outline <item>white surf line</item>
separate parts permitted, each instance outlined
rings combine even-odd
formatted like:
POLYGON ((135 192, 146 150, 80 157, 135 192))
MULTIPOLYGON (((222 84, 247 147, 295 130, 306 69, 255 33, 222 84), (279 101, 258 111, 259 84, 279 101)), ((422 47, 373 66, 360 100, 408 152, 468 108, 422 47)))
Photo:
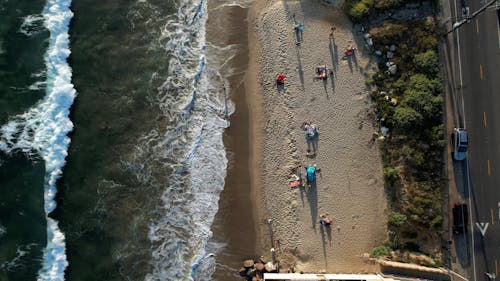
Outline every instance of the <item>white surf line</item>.
POLYGON ((33 139, 33 146, 41 155, 45 161, 46 171, 44 189, 44 206, 47 219, 47 244, 44 250, 42 266, 38 273, 37 281, 64 281, 64 272, 67 266, 65 238, 58 226, 58 222, 47 216, 56 208, 55 196, 57 191, 56 184, 62 173, 62 169, 65 164, 65 159, 70 141, 68 134, 74 127, 69 118, 69 110, 76 95, 76 91, 71 83, 72 73, 67 61, 70 54, 69 43, 69 24, 73 14, 70 9, 71 0, 48 0, 43 11, 46 27, 50 33, 49 45, 45 57, 45 61, 47 69, 47 81, 46 96, 41 104, 34 109, 37 123, 37 130, 33 139))
POLYGON ((37 277, 37 281, 64 281, 64 272, 67 266, 65 240, 64 234, 59 230, 58 222, 48 216, 56 207, 55 196, 57 192, 56 183, 60 177, 66 160, 67 152, 70 141, 68 133, 73 129, 73 125, 69 118, 70 108, 76 95, 76 91, 71 83, 72 73, 67 61, 70 52, 68 31, 70 21, 73 15, 70 9, 71 0, 48 0, 42 13, 45 27, 50 33, 48 48, 44 56, 47 76, 46 81, 45 97, 39 102, 24 113, 9 118, 9 122, 0 128, 0 149, 6 153, 17 152, 22 152, 30 156, 40 156, 44 161, 45 166, 44 189, 44 210, 47 222, 47 243, 43 253, 43 260, 37 277))

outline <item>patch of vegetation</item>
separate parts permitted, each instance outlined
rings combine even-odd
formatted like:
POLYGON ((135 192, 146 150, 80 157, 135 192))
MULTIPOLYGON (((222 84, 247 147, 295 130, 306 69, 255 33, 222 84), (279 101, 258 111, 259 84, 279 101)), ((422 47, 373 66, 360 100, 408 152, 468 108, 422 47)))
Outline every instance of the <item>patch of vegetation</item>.
POLYGON ((414 0, 346 0, 346 12, 351 18, 355 22, 360 22, 368 19, 370 15, 375 14, 379 11, 395 9, 404 5, 411 2, 418 2, 414 0))
MULTIPOLYGON (((436 35, 434 19, 428 18, 423 20, 404 23, 387 23, 369 30, 372 38, 375 50, 387 50, 387 46, 395 45, 394 57, 390 61, 398 67, 395 73, 388 71, 389 64, 382 60, 379 64, 378 71, 371 78, 373 88, 372 97, 375 104, 380 125, 389 129, 389 133, 380 145, 384 166, 384 176, 387 186, 391 187, 390 210, 388 221, 391 237, 386 247, 404 250, 418 250, 423 242, 432 244, 430 248, 439 249, 440 240, 439 235, 442 225, 441 192, 444 185, 443 168, 443 152, 446 144, 443 127, 443 100, 436 35)), ((378 6, 376 0, 373 6, 378 6)))
POLYGON ((431 77, 436 75, 439 71, 439 59, 437 53, 432 49, 422 53, 416 54, 414 57, 414 62, 417 70, 421 71, 419 72, 427 73, 431 75, 431 77))
POLYGON ((391 255, 391 248, 390 248, 386 246, 382 245, 383 246, 378 246, 372 249, 372 251, 371 256, 377 258, 383 256, 387 256, 391 255))
POLYGON ((355 3, 354 2, 349 10, 349 15, 357 22, 361 21, 363 18, 367 16, 371 8, 362 1, 358 1, 360 2, 355 3))
POLYGON ((388 183, 391 187, 400 179, 399 172, 399 171, 393 167, 385 167, 384 170, 384 178, 387 184, 388 183))
POLYGON ((403 226, 407 221, 407 218, 405 214, 402 214, 398 212, 394 212, 394 211, 390 213, 388 217, 388 223, 390 226, 399 227, 403 226))

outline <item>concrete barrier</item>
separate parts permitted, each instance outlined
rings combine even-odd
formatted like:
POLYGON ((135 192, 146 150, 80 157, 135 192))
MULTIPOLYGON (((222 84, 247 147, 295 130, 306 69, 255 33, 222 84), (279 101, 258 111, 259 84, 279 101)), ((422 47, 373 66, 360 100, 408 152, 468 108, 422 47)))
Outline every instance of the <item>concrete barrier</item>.
POLYGON ((402 276, 407 276, 411 278, 416 278, 432 280, 439 281, 450 281, 451 277, 448 271, 442 268, 431 268, 412 264, 397 262, 387 261, 383 260, 379 260, 380 269, 383 274, 388 274, 402 276))

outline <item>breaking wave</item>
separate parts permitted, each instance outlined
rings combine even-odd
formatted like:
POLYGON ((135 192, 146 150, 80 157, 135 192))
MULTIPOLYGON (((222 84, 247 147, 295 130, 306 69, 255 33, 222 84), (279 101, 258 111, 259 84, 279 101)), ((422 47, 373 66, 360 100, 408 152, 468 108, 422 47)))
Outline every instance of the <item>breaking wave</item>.
POLYGON ((48 280, 55 281, 64 280, 64 271, 68 264, 66 259, 64 234, 59 230, 57 221, 48 216, 55 208, 56 183, 61 175, 70 142, 68 133, 73 129, 73 125, 69 118, 69 111, 75 97, 76 92, 71 82, 72 73, 67 61, 70 52, 69 43, 68 26, 73 15, 70 9, 71 0, 48 0, 42 15, 32 15, 25 18, 19 31, 29 36, 42 30, 42 22, 50 32, 49 46, 45 56, 45 62, 47 70, 45 83, 34 84, 35 89, 41 86, 46 86, 46 95, 43 100, 23 114, 10 118, 8 122, 0 128, 0 148, 5 154, 20 151, 30 156, 43 158, 46 167, 44 189, 44 208, 47 220, 47 244, 44 250, 42 266, 38 274, 37 281, 48 280))

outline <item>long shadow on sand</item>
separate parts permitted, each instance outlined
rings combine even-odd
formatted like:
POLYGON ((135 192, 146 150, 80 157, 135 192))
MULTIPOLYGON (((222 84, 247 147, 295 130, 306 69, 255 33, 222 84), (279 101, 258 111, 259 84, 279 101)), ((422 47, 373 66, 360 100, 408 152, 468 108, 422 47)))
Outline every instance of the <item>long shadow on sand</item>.
POLYGON ((326 231, 329 244, 330 247, 332 244, 332 226, 330 225, 328 226, 326 226, 326 231))
POLYGON ((328 86, 328 82, 327 80, 329 79, 323 79, 322 82, 323 80, 323 85, 325 93, 327 97, 328 98, 329 98, 328 93, 328 88, 327 90, 328 86))
POLYGON ((335 84, 333 72, 331 72, 330 75, 330 82, 331 84, 332 96, 335 92, 335 84))
POLYGON ((331 58, 332 62, 332 67, 335 72, 337 71, 338 63, 338 49, 336 44, 335 43, 334 39, 330 39, 329 48, 331 58))
POLYGON ((352 54, 351 58, 352 62, 353 62, 356 69, 359 69, 358 62, 357 58, 356 51, 352 54))
POLYGON ((352 57, 355 55, 349 55, 351 56, 345 55, 343 59, 347 60, 349 68, 351 73, 353 73, 353 64, 352 57))
POLYGON ((304 74, 302 68, 300 53, 300 45, 297 45, 296 48, 297 66, 297 70, 299 77, 301 85, 302 91, 304 91, 304 74))
POLYGON ((312 227, 316 232, 316 224, 318 216, 318 212, 317 210, 318 206, 317 195, 317 188, 316 181, 311 183, 307 188, 306 186, 306 191, 307 201, 308 199, 311 215, 311 223, 312 227))
POLYGON ((285 84, 276 83, 278 93, 281 93, 285 91, 285 84))
POLYGON ((319 141, 319 137, 317 136, 313 136, 315 137, 307 138, 306 139, 307 145, 307 149, 308 151, 312 151, 315 156, 319 151, 318 145, 319 141))
POLYGON ((327 235, 328 239, 329 246, 331 246, 332 234, 331 226, 330 225, 328 226, 320 226, 320 231, 322 239, 322 245, 323 253, 325 264, 325 269, 328 268, 327 254, 326 251, 327 245, 326 237, 327 235))
POLYGON ((347 62, 351 73, 353 73, 354 69, 355 66, 357 70, 359 68, 357 59, 356 52, 354 52, 350 55, 345 54, 342 58, 342 60, 346 60, 347 62))

